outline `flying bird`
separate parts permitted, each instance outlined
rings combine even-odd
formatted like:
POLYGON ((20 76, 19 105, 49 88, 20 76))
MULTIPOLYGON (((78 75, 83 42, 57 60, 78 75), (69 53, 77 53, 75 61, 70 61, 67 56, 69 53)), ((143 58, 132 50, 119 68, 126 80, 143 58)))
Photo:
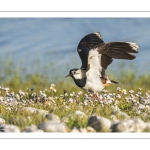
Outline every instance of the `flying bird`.
POLYGON ((93 92, 96 93, 101 91, 105 88, 104 87, 108 86, 112 84, 118 84, 118 82, 109 79, 105 72, 108 66, 112 63, 113 59, 113 58, 118 59, 123 59, 132 60, 136 58, 136 56, 130 53, 138 53, 138 49, 139 47, 136 43, 128 42, 110 42, 104 43, 104 42, 99 32, 95 32, 87 35, 80 40, 79 45, 78 43, 77 51, 81 59, 82 64, 80 68, 71 69, 66 77, 70 76, 71 77, 72 77, 74 81, 77 86, 84 89, 89 92, 93 92))

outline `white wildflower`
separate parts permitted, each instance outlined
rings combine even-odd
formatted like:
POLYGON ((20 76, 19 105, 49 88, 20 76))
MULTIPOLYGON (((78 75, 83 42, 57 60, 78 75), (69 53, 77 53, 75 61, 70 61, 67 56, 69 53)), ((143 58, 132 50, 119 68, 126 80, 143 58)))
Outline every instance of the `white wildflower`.
POLYGON ((135 96, 137 97, 141 96, 140 95, 136 93, 135 96))
POLYGON ((24 100, 21 101, 24 103, 26 103, 26 101, 24 100))
POLYGON ((7 107, 4 109, 10 111, 12 109, 9 107, 7 107))
POLYGON ((53 88, 51 85, 50 90, 54 90, 54 86, 53 88))
POLYGON ((101 100, 98 102, 101 104, 105 103, 101 100))
POLYGON ((86 99, 88 96, 87 92, 84 96, 86 99))
POLYGON ((18 94, 17 94, 15 95, 16 99, 18 99, 19 101, 20 97, 18 94))
POLYGON ((3 101, 3 97, 1 95, 0 97, 0 101, 3 101))
POLYGON ((83 104, 86 106, 88 105, 89 101, 88 100, 84 100, 83 104))
POLYGON ((55 88, 51 86, 50 89, 51 91, 56 92, 57 90, 55 88))
POLYGON ((9 88, 4 88, 4 89, 7 93, 9 90, 9 88))
POLYGON ((52 89, 54 90, 52 91, 56 93, 57 90, 56 89, 52 89))
POLYGON ((54 98, 49 96, 48 99, 49 101, 54 100, 52 99, 54 98))
POLYGON ((113 96, 117 95, 115 94, 117 93, 113 93, 113 96))
POLYGON ((129 91, 130 95, 131 94, 135 92, 132 90, 129 91))
POLYGON ((122 95, 118 94, 115 96, 120 99, 122 97, 120 96, 122 95))
POLYGON ((102 91, 103 93, 107 93, 109 91, 104 89, 102 91))
POLYGON ((106 96, 107 99, 111 99, 111 96, 109 95, 106 96))
POLYGON ((74 94, 70 93, 70 96, 73 97, 73 95, 74 94))
POLYGON ((52 82, 51 87, 55 87, 55 83, 54 85, 52 82))
POLYGON ((119 101, 117 100, 116 100, 114 105, 118 105, 119 101))
POLYGON ((113 94, 112 93, 108 93, 109 96, 113 96, 113 94))
POLYGON ((90 97, 95 96, 95 94, 91 94, 91 92, 89 96, 92 96, 90 97))
POLYGON ((13 92, 11 92, 11 96, 14 97, 15 95, 15 93, 13 92))
POLYGON ((31 120, 31 117, 29 116, 26 117, 28 118, 26 119, 31 120))
POLYGON ((100 97, 98 98, 103 99, 103 96, 101 95, 98 96, 100 97))
POLYGON ((82 95, 83 93, 84 92, 80 91, 79 90, 78 95, 82 95))
POLYGON ((68 93, 65 93, 64 96, 67 97, 68 95, 68 93))
POLYGON ((119 87, 117 87, 117 91, 121 91, 121 88, 119 87))
POLYGON ((112 102, 112 100, 110 98, 108 101, 108 104, 111 104, 112 102))
POLYGON ((42 91, 40 89, 39 93, 42 94, 42 91))
POLYGON ((32 96, 35 97, 36 95, 35 91, 33 94, 32 92, 32 96))
POLYGON ((136 94, 140 95, 143 93, 139 92, 136 94))
POLYGON ((132 102, 136 103, 137 101, 134 99, 132 99, 132 102))
POLYGON ((139 88, 140 92, 142 89, 143 88, 139 88))
POLYGON ((8 103, 9 102, 13 100, 9 98, 8 98, 6 99, 8 103))
POLYGON ((148 99, 150 96, 147 92, 146 92, 145 94, 147 97, 148 99))
POLYGON ((130 94, 130 96, 132 99, 136 97, 132 94, 130 94))
POLYGON ((127 93, 128 92, 124 89, 122 89, 122 93, 126 95, 127 93))
POLYGON ((25 96, 25 92, 24 92, 20 90, 19 89, 19 93, 21 96, 25 96))
POLYGON ((69 98, 68 101, 69 103, 73 103, 75 101, 71 98, 69 98))
POLYGON ((65 96, 61 94, 60 97, 64 97, 65 96))

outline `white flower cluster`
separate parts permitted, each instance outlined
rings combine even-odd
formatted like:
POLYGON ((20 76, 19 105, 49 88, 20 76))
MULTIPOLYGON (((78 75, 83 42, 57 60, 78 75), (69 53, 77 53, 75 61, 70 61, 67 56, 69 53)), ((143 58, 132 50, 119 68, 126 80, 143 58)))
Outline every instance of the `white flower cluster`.
POLYGON ((55 84, 52 83, 50 87, 50 90, 56 93, 57 91, 55 88, 55 84))
POLYGON ((103 107, 107 105, 108 106, 119 106, 119 103, 120 105, 122 101, 127 102, 127 104, 132 104, 130 105, 135 106, 139 109, 145 110, 150 110, 150 91, 145 92, 147 93, 142 93, 142 88, 139 88, 138 91, 131 90, 127 91, 126 89, 122 89, 121 87, 117 87, 116 92, 117 93, 112 93, 107 90, 101 90, 103 91, 98 94, 99 93, 85 93, 84 95, 82 91, 76 92, 72 91, 71 93, 68 93, 65 89, 62 94, 58 96, 58 95, 55 84, 52 83, 49 88, 40 91, 36 93, 33 88, 28 88, 26 92, 19 90, 17 94, 13 92, 9 93, 9 88, 0 87, 0 104, 5 104, 3 105, 11 107, 6 109, 10 110, 9 109, 14 105, 28 106, 29 105, 33 106, 37 103, 40 105, 54 105, 54 106, 58 105, 57 102, 63 104, 61 105, 65 105, 69 103, 69 105, 73 105, 78 102, 78 105, 89 106, 95 106, 99 105, 103 107))

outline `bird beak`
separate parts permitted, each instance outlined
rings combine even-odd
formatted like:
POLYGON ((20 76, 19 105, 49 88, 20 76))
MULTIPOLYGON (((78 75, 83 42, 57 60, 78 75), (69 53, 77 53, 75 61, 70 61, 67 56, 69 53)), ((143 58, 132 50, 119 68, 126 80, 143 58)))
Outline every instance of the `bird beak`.
POLYGON ((69 77, 71 75, 69 74, 64 77, 69 77))

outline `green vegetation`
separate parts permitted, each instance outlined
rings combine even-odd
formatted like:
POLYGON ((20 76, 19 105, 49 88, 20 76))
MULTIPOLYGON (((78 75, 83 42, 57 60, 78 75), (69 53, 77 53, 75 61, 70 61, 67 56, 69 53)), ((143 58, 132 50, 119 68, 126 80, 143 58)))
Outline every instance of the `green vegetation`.
MULTIPOLYGON (((88 123, 88 118, 93 114, 99 115, 111 119, 112 111, 111 106, 114 105, 114 107, 117 100, 118 106, 121 110, 127 114, 132 117, 137 116, 141 117, 145 121, 150 121, 150 117, 145 117, 132 109, 133 105, 132 101, 127 102, 126 98, 130 97, 129 91, 133 90, 135 94, 139 92, 139 88, 141 88, 141 96, 145 98, 146 93, 150 94, 150 74, 139 75, 135 74, 135 68, 131 70, 123 70, 117 75, 113 73, 112 74, 108 73, 110 78, 119 82, 119 85, 114 85, 104 88, 108 91, 103 91, 99 94, 104 94, 115 93, 114 100, 113 102, 109 104, 107 103, 103 105, 98 101, 94 101, 85 105, 85 96, 86 92, 76 86, 72 80, 63 78, 62 81, 57 82, 57 78, 61 78, 61 75, 53 79, 53 82, 50 82, 48 76, 39 74, 38 73, 29 75, 24 72, 24 76, 21 76, 16 68, 15 70, 11 61, 1 67, 0 78, 1 87, 9 88, 9 90, 1 89, 0 94, 0 99, 7 96, 14 92, 14 98, 17 98, 18 104, 13 106, 5 105, 0 102, 0 117, 2 116, 6 121, 7 124, 13 124, 18 126, 21 130, 25 127, 29 125, 33 124, 37 125, 46 120, 43 116, 36 113, 31 113, 20 110, 24 107, 34 107, 40 109, 46 110, 50 113, 53 113, 59 116, 68 126, 71 130, 74 127, 86 127, 88 123), (86 116, 80 117, 74 114, 75 110, 80 110, 86 114, 86 116), (124 94, 116 89, 118 87, 127 91, 127 94, 124 94), (117 97, 117 94, 120 94, 120 98, 117 97), (25 102, 25 105, 20 104, 25 102), (69 101, 73 100, 73 102, 69 101), (68 115, 73 114, 70 116, 68 115)), ((117 119, 124 119, 121 115, 116 114, 117 119)), ((138 95, 134 100, 139 101, 138 95)), ((145 110, 144 110, 149 116, 149 111, 145 110)))

